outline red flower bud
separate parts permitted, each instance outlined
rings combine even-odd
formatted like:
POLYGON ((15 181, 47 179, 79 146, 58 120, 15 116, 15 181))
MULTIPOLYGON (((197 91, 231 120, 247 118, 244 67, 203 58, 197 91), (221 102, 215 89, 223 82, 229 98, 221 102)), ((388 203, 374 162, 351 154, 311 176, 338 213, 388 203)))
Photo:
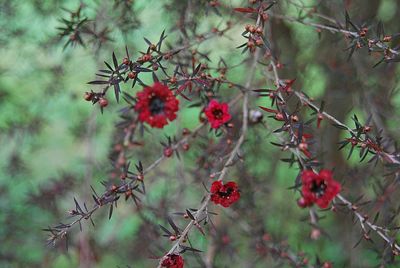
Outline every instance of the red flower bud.
POLYGON ((279 121, 283 121, 284 119, 284 117, 282 113, 276 113, 275 115, 275 119, 279 121))
POLYGON ((84 97, 85 100, 87 101, 91 101, 92 100, 94 95, 93 92, 85 92, 84 97))
POLYGON ((102 107, 106 107, 108 104, 108 100, 105 98, 103 97, 99 99, 99 105, 102 107))
POLYGON ((307 202, 306 201, 303 197, 302 197, 298 199, 297 202, 298 206, 302 208, 304 208, 308 206, 307 202))
POLYGON ((129 72, 128 74, 128 78, 131 79, 135 79, 137 75, 137 73, 135 72, 129 72))
POLYGON ((163 153, 165 157, 171 157, 173 153, 173 149, 171 147, 168 147, 164 148, 164 149, 163 153))
POLYGON ((187 143, 184 143, 182 147, 183 147, 183 150, 188 151, 190 147, 191 146, 187 143))
POLYGON ((130 60, 128 58, 124 58, 123 61, 124 66, 125 65, 129 65, 130 64, 130 60))

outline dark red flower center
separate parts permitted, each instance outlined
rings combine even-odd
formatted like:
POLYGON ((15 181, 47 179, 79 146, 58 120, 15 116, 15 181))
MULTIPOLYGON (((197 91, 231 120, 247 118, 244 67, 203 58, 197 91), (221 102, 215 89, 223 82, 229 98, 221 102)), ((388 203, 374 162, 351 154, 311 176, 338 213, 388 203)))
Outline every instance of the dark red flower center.
POLYGON ((223 111, 220 109, 214 109, 212 112, 215 117, 215 118, 220 119, 223 117, 223 111))
POLYGON ((164 110, 165 105, 164 101, 157 97, 153 97, 150 101, 149 107, 152 115, 156 115, 162 113, 164 110))
POLYGON ((220 197, 229 197, 234 190, 230 187, 228 188, 224 191, 219 191, 218 194, 220 197))
POLYGON ((314 181, 313 181, 311 185, 310 186, 310 190, 314 193, 315 193, 318 198, 324 195, 325 191, 327 187, 324 181, 318 183, 314 181))

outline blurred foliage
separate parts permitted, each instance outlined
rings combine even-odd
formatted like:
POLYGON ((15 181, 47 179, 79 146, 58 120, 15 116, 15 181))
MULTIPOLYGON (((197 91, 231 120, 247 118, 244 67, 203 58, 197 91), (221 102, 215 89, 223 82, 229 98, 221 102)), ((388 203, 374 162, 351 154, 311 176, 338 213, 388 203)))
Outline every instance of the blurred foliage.
MULTIPOLYGON (((133 2, 140 26, 130 29, 113 30, 110 37, 115 41, 107 43, 98 50, 91 46, 62 49, 66 40, 58 40, 56 27, 60 26, 59 18, 68 16, 61 8, 76 9, 80 2, 55 0, 39 1, 4 1, 0 2, 0 223, 0 267, 79 267, 80 238, 88 237, 90 248, 94 255, 95 267, 122 267, 131 264, 135 267, 151 267, 162 252, 154 246, 155 241, 143 234, 144 224, 158 230, 161 215, 156 215, 151 209, 142 211, 138 214, 133 203, 120 203, 111 220, 107 219, 107 210, 95 216, 96 228, 86 224, 82 233, 76 228, 70 236, 70 245, 68 253, 62 243, 53 249, 46 246, 44 233, 41 229, 65 219, 66 211, 71 208, 73 197, 91 203, 89 184, 101 191, 100 181, 106 178, 110 165, 107 159, 119 107, 113 102, 104 114, 82 100, 82 94, 91 88, 85 84, 92 79, 96 70, 103 65, 103 60, 110 61, 112 50, 122 58, 125 44, 135 52, 145 48, 142 36, 155 41, 163 29, 171 30, 176 25, 176 13, 160 11, 161 7, 175 1, 139 0, 133 2), (152 244, 150 252, 143 249, 152 244), (94 124, 94 131, 88 128, 94 124)), ((299 171, 278 160, 284 154, 268 142, 275 139, 262 126, 251 129, 249 141, 245 146, 248 177, 269 184, 255 192, 243 192, 243 199, 253 199, 257 210, 264 218, 263 226, 277 241, 286 240, 295 251, 303 251, 325 260, 333 260, 335 267, 372 267, 380 262, 367 246, 344 252, 357 242, 357 229, 351 225, 351 219, 347 219, 348 227, 343 227, 334 213, 327 213, 323 223, 330 235, 314 242, 309 236, 310 227, 300 220, 308 215, 295 204, 298 195, 288 190, 299 171), (346 242, 341 242, 335 237, 343 237, 344 232, 351 234, 346 242), (350 262, 348 254, 354 254, 350 262)), ((358 97, 362 95, 362 90, 350 88, 332 95, 328 91, 337 86, 333 81, 339 76, 326 60, 331 53, 339 53, 341 58, 346 58, 344 41, 331 41, 335 38, 325 33, 321 41, 316 31, 299 24, 285 22, 280 25, 287 34, 286 41, 279 50, 291 76, 298 79, 296 83, 314 98, 330 98, 328 108, 348 119, 355 113, 364 120, 366 114, 358 97), (344 98, 342 94, 351 95, 341 111, 337 105, 344 98)), ((142 201, 148 206, 168 202, 165 198, 185 189, 179 206, 165 204, 171 212, 185 208, 185 204, 196 207, 203 191, 202 183, 192 183, 190 171, 183 173, 181 169, 196 170, 195 160, 201 149, 195 143, 180 161, 171 159, 150 176, 149 191, 142 201)), ((134 154, 133 160, 141 159, 146 167, 163 151, 158 142, 168 135, 174 135, 184 127, 192 128, 197 126, 199 109, 186 108, 175 124, 171 124, 162 131, 148 132, 142 140, 152 140, 134 154)), ((209 52, 213 63, 223 56, 229 65, 239 64, 243 58, 234 47, 240 44, 243 22, 235 26, 230 35, 234 40, 221 38, 199 46, 199 50, 209 52)), ((378 7, 376 16, 388 24, 387 31, 398 30, 398 23, 392 24, 400 15, 398 4, 393 0, 372 1, 378 7)), ((247 245, 248 241, 227 228, 235 254, 236 266, 232 263, 229 267, 244 267, 243 261, 255 254, 247 245)), ((107 21, 113 2, 92 0, 85 2, 85 15, 101 22, 107 21)), ((390 120, 386 120, 389 133, 398 133, 399 120, 400 98, 398 81, 389 84, 394 87, 390 120)), ((365 91, 379 94, 382 77, 379 72, 365 80, 365 91)), ((220 23, 220 18, 215 14, 209 14, 199 27, 206 30, 220 23)), ((241 82, 246 75, 242 68, 234 68, 227 77, 241 82)), ((195 233, 192 238, 195 247, 205 250, 208 244, 206 239, 195 233)), ((216 267, 225 267, 230 255, 216 257, 216 267)), ((284 3, 280 9, 296 17, 296 9, 284 3)), ((358 158, 354 156, 349 163, 350 167, 359 166, 358 158)), ((354 1, 351 12, 365 1, 354 1)), ((269 267, 274 263, 272 259, 258 267, 269 267)), ((171 32, 168 37, 172 40, 180 33, 171 32)), ((326 149, 331 151, 337 148, 334 142, 326 149)), ((232 1, 232 6, 239 5, 244 1, 232 1)), ((187 267, 196 267, 196 261, 187 261, 194 264, 187 267)), ((241 175, 231 172, 230 177, 241 175)), ((165 242, 162 247, 166 249, 169 244, 165 242)), ((349 153, 343 149, 344 158, 349 153)), ((318 1, 302 1, 310 4, 318 1)), ((230 95, 229 88, 223 94, 230 95)), ((206 16, 202 11, 197 16, 206 16)), ((246 178, 242 178, 241 183, 246 183, 246 178)), ((145 81, 152 81, 149 75, 145 81)), ((275 33, 279 37, 285 33, 275 33)))

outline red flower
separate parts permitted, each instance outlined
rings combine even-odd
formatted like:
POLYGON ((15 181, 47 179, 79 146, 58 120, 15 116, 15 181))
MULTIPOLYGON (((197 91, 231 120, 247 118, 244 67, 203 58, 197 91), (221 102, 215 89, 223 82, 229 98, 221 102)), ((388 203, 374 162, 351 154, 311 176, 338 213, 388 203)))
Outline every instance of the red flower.
POLYGON ((240 193, 237 184, 234 182, 228 182, 224 184, 220 181, 216 181, 212 183, 212 184, 210 192, 211 192, 211 201, 212 201, 216 204, 220 204, 224 207, 228 207, 232 204, 236 202, 240 197, 240 193))
POLYGON ((321 208, 326 208, 334 197, 341 191, 341 186, 339 182, 335 181, 332 177, 332 172, 328 170, 322 170, 317 174, 310 170, 304 170, 301 175, 302 183, 302 198, 298 202, 299 206, 304 207, 313 205, 315 203, 321 208))
POLYGON ((157 81, 153 86, 149 87, 145 87, 142 91, 137 93, 137 102, 134 109, 139 112, 139 121, 148 123, 151 127, 162 128, 169 123, 167 120, 172 121, 176 118, 176 113, 179 109, 179 100, 175 97, 170 89, 165 85, 157 81))
POLYGON ((174 268, 183 268, 184 266, 184 260, 182 256, 175 254, 170 254, 166 256, 165 256, 161 264, 161 267, 174 268))
POLYGON ((218 128, 222 125, 227 122, 231 119, 231 115, 229 113, 229 107, 227 103, 220 103, 216 100, 212 99, 209 103, 205 111, 207 118, 211 125, 211 128, 217 129, 218 128))

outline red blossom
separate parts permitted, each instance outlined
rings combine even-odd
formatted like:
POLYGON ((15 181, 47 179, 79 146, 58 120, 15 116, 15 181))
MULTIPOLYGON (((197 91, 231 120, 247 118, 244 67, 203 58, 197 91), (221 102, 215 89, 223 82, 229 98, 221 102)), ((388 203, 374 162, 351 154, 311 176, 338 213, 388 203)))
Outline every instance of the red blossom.
POLYGON ((227 103, 220 103, 216 100, 212 99, 209 103, 205 111, 207 118, 211 125, 211 128, 217 129, 218 128, 222 125, 227 122, 231 119, 231 116, 229 112, 229 107, 227 103))
POLYGON ((161 267, 172 268, 183 268, 184 266, 184 260, 182 256, 175 254, 170 254, 166 256, 165 256, 161 264, 161 267))
POLYGON ((175 97, 170 89, 165 85, 159 82, 157 82, 152 86, 145 87, 142 91, 137 93, 137 102, 134 109, 139 112, 139 121, 148 123, 151 127, 162 128, 168 124, 168 120, 173 121, 176 117, 176 113, 179 109, 179 100, 175 97))
POLYGON ((304 170, 301 175, 302 183, 302 198, 298 202, 299 206, 304 207, 313 205, 315 203, 321 208, 327 208, 329 204, 336 195, 341 191, 341 187, 340 183, 334 180, 332 176, 332 172, 328 170, 322 170, 317 174, 310 170, 304 170))
POLYGON ((210 192, 211 192, 211 201, 215 203, 216 204, 220 204, 224 207, 228 207, 237 201, 240 197, 240 193, 237 184, 234 182, 228 182, 225 184, 222 183, 222 181, 216 181, 212 183, 212 184, 210 192))

